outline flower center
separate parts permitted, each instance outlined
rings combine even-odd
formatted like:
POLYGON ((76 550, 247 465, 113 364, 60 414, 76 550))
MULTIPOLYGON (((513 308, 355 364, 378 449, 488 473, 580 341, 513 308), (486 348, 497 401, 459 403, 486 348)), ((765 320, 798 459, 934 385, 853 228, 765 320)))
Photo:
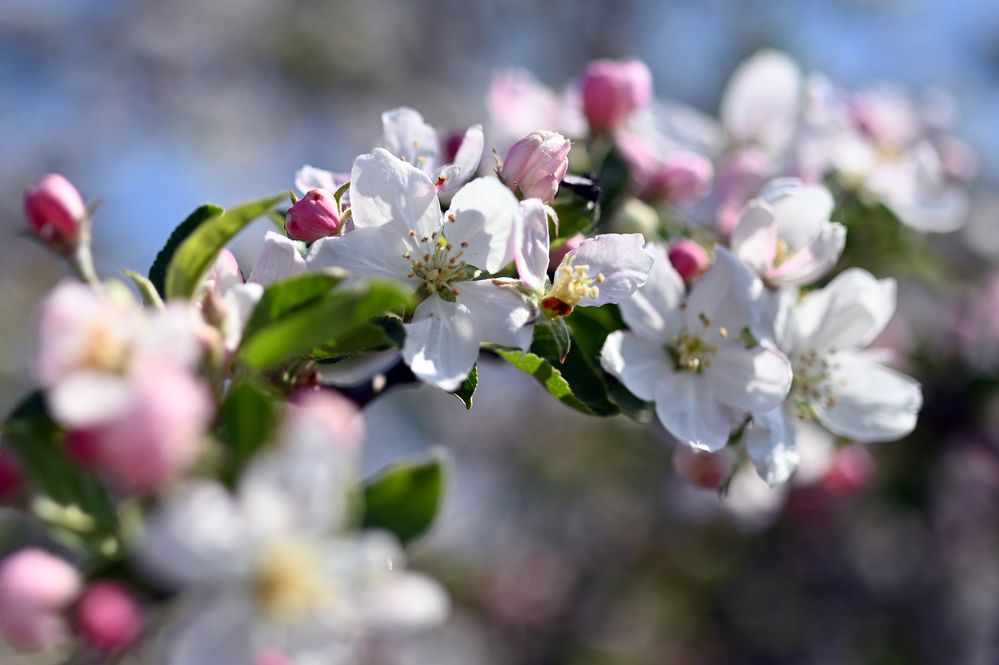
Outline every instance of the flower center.
POLYGON ((714 357, 718 351, 718 347, 706 341, 702 338, 685 331, 673 340, 671 344, 666 347, 667 352, 673 360, 676 370, 697 374, 702 372, 711 366, 714 357))
POLYGON ((589 275, 590 265, 575 265, 575 255, 570 255, 557 272, 556 281, 541 302, 545 310, 554 316, 566 316, 585 298, 598 298, 600 291, 598 285, 605 281, 605 276, 599 272, 594 278, 589 275))
POLYGON ((787 242, 782 239, 778 239, 777 241, 775 254, 773 262, 774 268, 778 267, 786 261, 790 254, 790 249, 787 242))
POLYGON ((328 601, 329 584, 322 574, 319 553, 303 542, 281 542, 267 548, 259 560, 253 576, 253 589, 262 613, 273 619, 290 619, 317 610, 328 601))
POLYGON ((97 321, 92 323, 88 332, 86 345, 80 361, 83 367, 119 372, 124 370, 128 351, 122 343, 122 341, 109 322, 105 321, 97 321))
POLYGON ((791 359, 793 368, 792 396, 799 405, 799 416, 804 417, 811 417, 815 415, 809 412, 809 404, 819 404, 829 408, 835 406, 837 399, 832 390, 830 381, 833 364, 829 362, 828 355, 811 350, 794 355, 791 359))
POLYGON ((463 260, 464 251, 468 246, 468 242, 461 242, 456 253, 452 243, 440 232, 418 238, 415 231, 410 231, 410 237, 417 241, 416 247, 405 252, 402 257, 411 262, 411 271, 408 276, 422 280, 429 295, 436 293, 446 298, 455 298, 459 293, 452 283, 469 280, 474 269, 463 260))

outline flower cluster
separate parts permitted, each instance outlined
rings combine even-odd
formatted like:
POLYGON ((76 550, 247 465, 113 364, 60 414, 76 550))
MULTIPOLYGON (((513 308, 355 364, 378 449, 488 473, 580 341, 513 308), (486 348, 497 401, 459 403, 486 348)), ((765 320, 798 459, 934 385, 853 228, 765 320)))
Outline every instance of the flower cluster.
MULTIPOLYGON (((787 483, 799 465, 800 428, 820 426, 839 443, 901 439, 913 430, 922 401, 919 383, 891 368, 885 352, 870 348, 895 313, 897 283, 857 265, 865 254, 849 243, 877 215, 922 231, 946 231, 959 223, 973 163, 968 150, 946 132, 941 105, 918 106, 896 90, 843 91, 819 75, 805 75, 782 53, 764 52, 740 66, 725 91, 718 120, 654 96, 652 74, 641 61, 597 61, 561 96, 520 71, 498 73, 488 94, 495 166, 483 168, 487 134, 480 124, 444 140, 414 109, 400 108, 382 114, 382 139, 342 174, 305 166, 293 178, 300 195, 270 197, 230 209, 203 205, 176 229, 146 276, 125 271, 143 302, 122 281, 98 279, 90 259, 90 212, 73 185, 61 176, 47 175, 25 197, 29 227, 37 239, 67 261, 79 279, 59 283, 40 308, 34 366, 38 389, 7 416, 0 460, 0 498, 21 508, 49 530, 51 547, 16 551, 0 561, 0 636, 22 648, 113 652, 147 647, 169 665, 360 662, 373 635, 439 624, 447 616, 448 598, 436 581, 405 569, 402 545, 430 528, 444 489, 441 456, 395 465, 378 478, 361 479, 362 405, 396 383, 421 382, 452 393, 471 409, 480 362, 504 361, 535 377, 549 394, 585 414, 654 420, 676 441, 675 469, 697 485, 724 489, 742 460, 770 485, 787 483), (275 221, 251 270, 244 271, 225 244, 261 216, 275 221), (161 626, 164 639, 147 640, 150 625, 161 626)), ((837 481, 840 488, 870 473, 868 458, 851 452, 837 481)))

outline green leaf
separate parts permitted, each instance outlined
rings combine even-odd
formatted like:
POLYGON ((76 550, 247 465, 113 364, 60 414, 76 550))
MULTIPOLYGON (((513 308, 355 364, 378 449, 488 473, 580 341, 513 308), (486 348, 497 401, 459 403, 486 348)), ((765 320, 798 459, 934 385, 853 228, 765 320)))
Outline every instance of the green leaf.
POLYGON ((563 317, 548 320, 544 325, 548 328, 556 347, 556 355, 560 364, 564 363, 568 354, 571 349, 571 340, 569 328, 563 317))
POLYGON ((442 453, 435 451, 427 458, 396 463, 388 467, 374 479, 364 486, 364 509, 362 524, 364 528, 387 530, 392 533, 405 545, 430 530, 441 506, 446 484, 445 460, 442 453))
POLYGON ((265 214, 279 203, 287 199, 288 195, 285 193, 244 204, 230 210, 221 215, 210 218, 197 225, 177 246, 167 268, 165 283, 165 295, 169 298, 190 298, 222 248, 240 231, 253 221, 265 214))
POLYGON ((306 355, 310 358, 322 362, 333 362, 354 356, 402 347, 405 335, 402 321, 397 317, 384 316, 354 328, 350 333, 316 347, 306 355))
POLYGON ((229 454, 222 474, 228 483, 234 483, 251 458, 272 438, 279 421, 275 396, 263 387, 251 382, 241 382, 232 387, 220 407, 216 423, 216 432, 219 439, 225 444, 229 454))
POLYGON ((178 247, 185 240, 199 227, 204 223, 223 215, 224 211, 221 207, 211 204, 204 204, 191 213, 173 232, 155 259, 149 271, 149 277, 150 281, 161 296, 166 294, 165 285, 168 266, 171 262, 178 247))
POLYGON ((271 323, 309 304, 317 301, 327 294, 342 281, 342 274, 325 273, 308 273, 275 282, 269 285, 248 320, 243 333, 244 338, 251 337, 271 323))
POLYGON ((63 449, 63 432, 49 416, 43 395, 36 392, 22 401, 8 417, 3 426, 4 439, 15 453, 23 469, 33 496, 33 507, 37 515, 49 526, 52 536, 61 542, 85 553, 97 556, 109 556, 116 552, 117 514, 104 486, 95 475, 67 458, 63 449))
POLYGON ((534 377, 545 389, 551 395, 568 406, 588 415, 595 415, 593 411, 583 402, 576 397, 568 383, 559 371, 550 363, 539 355, 529 352, 499 350, 497 352, 502 358, 521 371, 534 377))
MULTIPOLYGON (((409 290, 395 282, 374 280, 348 289, 336 289, 317 299, 274 319, 245 335, 238 355, 247 363, 261 369, 267 369, 304 355, 322 345, 330 345, 355 333, 358 328, 367 324, 373 319, 389 312, 406 306, 410 298, 409 290)), ((250 323, 257 317, 255 312, 250 323)))
POLYGON ((473 403, 473 397, 478 385, 478 373, 476 364, 472 369, 468 376, 459 388, 455 391, 451 393, 465 406, 466 410, 471 410, 473 403))
POLYGON ((149 307, 163 308, 164 304, 161 297, 153 283, 145 277, 133 271, 123 268, 122 273, 132 281, 138 289, 143 299, 144 304, 149 307))
POLYGON ((557 231, 550 220, 549 232, 553 249, 562 245, 570 238, 578 234, 585 234, 595 227, 600 216, 601 207, 598 201, 590 197, 592 192, 563 186, 551 205, 558 217, 559 222, 557 231))
POLYGON ((629 167, 626 161, 616 148, 612 148, 605 156, 600 165, 597 178, 601 191, 601 207, 607 211, 613 211, 627 192, 630 180, 629 167))

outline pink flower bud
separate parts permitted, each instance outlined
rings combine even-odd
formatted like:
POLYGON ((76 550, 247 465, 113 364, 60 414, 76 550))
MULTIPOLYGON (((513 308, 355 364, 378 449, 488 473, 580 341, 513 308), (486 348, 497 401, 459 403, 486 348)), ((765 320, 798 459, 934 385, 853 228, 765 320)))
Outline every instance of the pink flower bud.
POLYGON ((651 73, 645 64, 637 60, 620 61, 598 60, 591 63, 584 73, 581 85, 583 108, 592 129, 597 130, 609 129, 618 125, 634 112, 648 105, 652 98, 652 78, 651 73))
POLYGON ((307 242, 313 242, 321 238, 333 235, 338 231, 340 224, 336 201, 333 193, 324 189, 313 189, 291 207, 286 215, 286 229, 289 235, 293 238, 307 242))
POLYGON ((675 270, 679 273, 685 282, 689 283, 710 267, 710 258, 702 246, 690 239, 683 239, 673 244, 669 250, 668 257, 675 270))
POLYGON ((76 624, 79 632, 87 643, 103 652, 117 652, 125 649, 135 642, 143 630, 144 622, 142 611, 131 594, 119 584, 112 582, 97 582, 88 586, 76 606, 76 624))
POLYGON ((19 462, 10 450, 4 449, 0 451, 0 502, 7 502, 17 496, 23 487, 24 483, 23 473, 19 462))
POLYGON ((732 474, 735 461, 734 456, 731 451, 726 449, 716 453, 711 453, 695 450, 684 444, 680 444, 675 448, 673 460, 676 473, 696 486, 707 489, 718 489, 725 483, 732 474))
POLYGON ((65 640, 68 634, 68 627, 62 613, 73 601, 80 591, 81 581, 78 571, 67 562, 39 549, 25 549, 7 557, 0 565, 0 635, 18 648, 39 649, 55 646, 65 640))
POLYGON ((502 167, 502 176, 511 189, 519 192, 522 198, 537 198, 546 203, 551 201, 555 196, 560 184, 568 169, 568 156, 571 146, 570 141, 556 132, 540 130, 534 131, 517 141, 508 151, 502 167))
POLYGON ((837 451, 831 466, 821 481, 822 488, 831 495, 838 497, 846 497, 857 493, 868 485, 873 475, 874 469, 874 462, 869 452, 861 445, 852 445, 837 451))
POLYGON ((293 665, 293 661, 288 657, 282 653, 274 650, 265 650, 256 655, 252 665, 293 665))
POLYGON ((48 174, 26 192, 24 200, 26 216, 31 230, 47 244, 72 245, 76 243, 81 225, 87 215, 86 205, 77 189, 64 176, 57 174, 48 174))
POLYGON ((654 153, 642 138, 622 131, 617 138, 618 147, 628 164, 632 190, 635 195, 645 200, 655 201, 662 200, 676 202, 704 196, 710 188, 714 173, 711 161, 703 155, 683 150, 674 150, 661 155, 654 153))
POLYGON ((559 247, 550 251, 549 271, 555 271, 561 263, 565 256, 571 251, 577 248, 586 238, 582 235, 576 235, 571 237, 563 244, 559 247))

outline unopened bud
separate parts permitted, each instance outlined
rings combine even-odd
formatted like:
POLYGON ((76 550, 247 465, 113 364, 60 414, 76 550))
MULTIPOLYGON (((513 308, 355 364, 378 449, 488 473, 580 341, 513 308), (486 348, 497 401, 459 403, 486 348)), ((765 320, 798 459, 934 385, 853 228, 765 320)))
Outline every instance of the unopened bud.
POLYGON ((618 125, 634 112, 649 104, 652 98, 652 77, 647 65, 637 60, 620 61, 598 60, 591 63, 585 71, 581 84, 583 110, 593 130, 609 129, 618 125))
POLYGON ((68 627, 63 614, 79 593, 81 581, 78 571, 66 561, 39 549, 29 548, 17 552, 7 557, 0 565, 0 635, 14 646, 26 649, 42 649, 55 646, 65 641, 68 636, 68 627))
POLYGON ((133 597, 125 588, 113 582, 94 582, 85 590, 76 607, 76 624, 81 635, 88 644, 102 651, 110 653, 122 651, 133 644, 141 634, 144 624, 143 612, 133 597))
POLYGON ((333 193, 324 189, 313 189, 307 193, 288 210, 285 227, 289 235, 294 239, 310 242, 336 234, 340 227, 340 220, 336 200, 333 193))
POLYGON ((560 134, 551 131, 537 130, 518 140, 509 150, 504 161, 501 173, 503 178, 510 187, 524 198, 536 198, 548 203, 555 197, 560 184, 568 169, 568 157, 571 146, 570 141, 560 134))
POLYGON ((710 266, 710 258, 704 248, 695 241, 688 239, 682 239, 671 246, 668 253, 668 258, 675 269, 687 284, 704 272, 710 266))
POLYGON ((81 227, 87 216, 86 206, 79 192, 69 180, 58 174, 48 174, 26 192, 24 199, 25 211, 30 230, 48 245, 60 249, 75 246, 78 240, 81 227))
POLYGON ((611 218, 610 225, 613 232, 622 234, 639 233, 651 240, 657 238, 660 225, 659 214, 653 207, 637 198, 632 197, 625 200, 611 218))

